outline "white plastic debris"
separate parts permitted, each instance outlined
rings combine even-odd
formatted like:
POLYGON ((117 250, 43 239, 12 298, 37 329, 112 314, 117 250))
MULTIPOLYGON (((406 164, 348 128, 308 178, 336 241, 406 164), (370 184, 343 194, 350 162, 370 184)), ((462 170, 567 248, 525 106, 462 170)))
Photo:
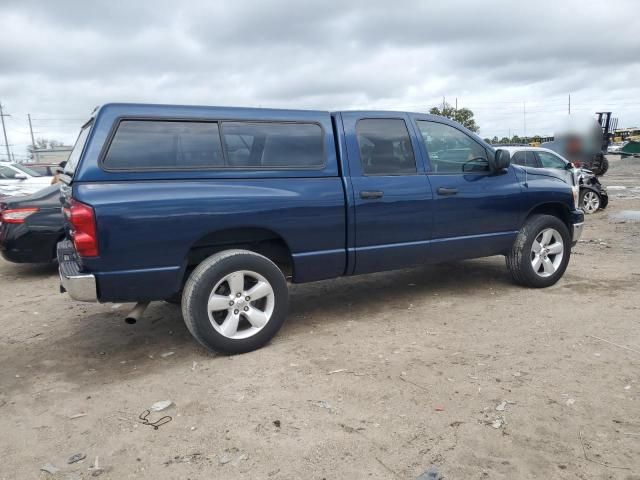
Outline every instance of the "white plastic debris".
POLYGON ((567 406, 570 406, 574 404, 575 402, 576 401, 572 398, 570 398, 565 402, 567 406))
POLYGON ((50 463, 47 463, 40 468, 40 470, 48 473, 54 475, 60 470, 59 468, 50 463))
POLYGON ((162 358, 166 358, 170 356, 175 354, 175 352, 174 351, 170 351, 168 352, 163 353, 160 355, 162 358))
POLYGON ((162 400, 164 401, 159 401, 153 404, 150 408, 152 411, 159 412, 164 410, 168 408, 174 404, 171 400, 162 400))
POLYGON ((498 411, 504 411, 506 407, 507 403, 506 401, 503 401, 495 407, 495 410, 498 411))

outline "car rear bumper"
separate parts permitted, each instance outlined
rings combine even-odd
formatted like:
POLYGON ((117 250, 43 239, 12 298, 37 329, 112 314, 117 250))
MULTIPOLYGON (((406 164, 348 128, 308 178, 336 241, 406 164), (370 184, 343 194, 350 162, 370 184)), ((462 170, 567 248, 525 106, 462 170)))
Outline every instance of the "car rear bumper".
POLYGON ((59 243, 57 249, 61 287, 62 292, 67 292, 71 298, 78 301, 89 302, 95 302, 98 300, 96 279, 93 274, 82 273, 76 260, 74 248, 68 239, 59 243))

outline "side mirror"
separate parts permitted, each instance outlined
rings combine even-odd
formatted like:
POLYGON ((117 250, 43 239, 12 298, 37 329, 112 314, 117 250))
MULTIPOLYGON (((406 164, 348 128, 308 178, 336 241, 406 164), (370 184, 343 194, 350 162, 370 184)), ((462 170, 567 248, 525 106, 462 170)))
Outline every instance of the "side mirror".
POLYGON ((509 167, 511 159, 509 151, 501 149, 496 149, 494 157, 492 164, 492 171, 500 171, 505 169, 509 167))
POLYGON ((19 180, 26 180, 28 178, 26 174, 21 173, 17 173, 16 175, 15 173, 14 179, 19 180))
POLYGON ((568 162, 565 165, 565 169, 567 170, 571 170, 575 168, 573 164, 574 163, 568 162))

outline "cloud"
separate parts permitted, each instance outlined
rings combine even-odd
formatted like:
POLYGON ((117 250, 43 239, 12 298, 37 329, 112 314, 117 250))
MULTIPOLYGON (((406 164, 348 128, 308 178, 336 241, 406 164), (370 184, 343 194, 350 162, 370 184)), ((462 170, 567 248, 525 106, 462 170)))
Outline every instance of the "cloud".
POLYGON ((4 35, 0 47, 0 99, 12 117, 8 118, 10 140, 16 153, 24 156, 29 137, 26 113, 32 113, 37 134, 72 142, 82 121, 98 103, 122 101, 334 109, 402 109, 424 111, 446 99, 474 109, 483 136, 523 133, 526 118, 527 133, 553 134, 554 125, 566 112, 567 94, 572 93, 573 111, 588 114, 607 107, 615 112, 623 125, 640 124, 640 37, 631 29, 619 29, 621 13, 634 11, 633 0, 610 2, 605 8, 580 1, 540 1, 526 6, 507 1, 484 2, 466 1, 431 2, 411 1, 298 2, 293 0, 203 2, 135 1, 59 1, 5 0, 0 7, 4 35))

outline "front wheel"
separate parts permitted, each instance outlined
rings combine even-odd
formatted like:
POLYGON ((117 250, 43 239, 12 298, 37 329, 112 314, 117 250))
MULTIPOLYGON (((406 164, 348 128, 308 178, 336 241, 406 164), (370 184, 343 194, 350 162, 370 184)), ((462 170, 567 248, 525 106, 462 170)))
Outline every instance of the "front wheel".
POLYGON ((579 203, 582 210, 587 214, 591 214, 596 212, 600 209, 601 205, 601 199, 599 194, 592 190, 586 189, 580 193, 580 198, 579 203))
POLYGON ((563 275, 567 267, 571 252, 569 231, 566 225, 558 217, 547 215, 534 215, 528 219, 520 231, 510 251, 506 257, 507 267, 516 283, 533 288, 543 288, 555 284, 563 275))
POLYGON ((185 323, 190 332, 203 346, 218 352, 231 354, 248 352, 259 348, 265 344, 277 333, 284 321, 288 308, 288 290, 285 277, 279 268, 270 260, 253 252, 244 250, 228 250, 213 255, 203 261, 191 274, 185 285, 182 301, 182 310, 185 323))

